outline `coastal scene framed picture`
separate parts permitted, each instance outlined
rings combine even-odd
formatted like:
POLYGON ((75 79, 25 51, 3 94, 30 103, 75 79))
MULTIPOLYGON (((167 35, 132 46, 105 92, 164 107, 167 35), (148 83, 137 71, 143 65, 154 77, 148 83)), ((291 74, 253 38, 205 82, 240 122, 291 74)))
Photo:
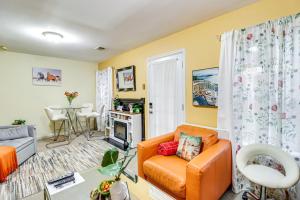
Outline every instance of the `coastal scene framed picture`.
POLYGON ((193 102, 193 106, 213 107, 217 107, 218 87, 218 73, 219 69, 218 67, 214 67, 212 68, 211 68, 195 70, 192 72, 192 84, 193 102))

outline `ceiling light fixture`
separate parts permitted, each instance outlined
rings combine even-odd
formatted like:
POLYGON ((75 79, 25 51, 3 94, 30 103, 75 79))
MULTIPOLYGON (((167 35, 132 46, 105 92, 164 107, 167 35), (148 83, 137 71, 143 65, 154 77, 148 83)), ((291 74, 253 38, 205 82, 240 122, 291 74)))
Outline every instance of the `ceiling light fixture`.
POLYGON ((6 46, 2 45, 0 45, 0 52, 2 50, 3 51, 7 51, 8 49, 6 46))
POLYGON ((46 40, 50 42, 57 43, 62 42, 60 41, 64 38, 62 34, 56 32, 48 31, 44 31, 46 32, 42 32, 42 34, 45 38, 46 40))

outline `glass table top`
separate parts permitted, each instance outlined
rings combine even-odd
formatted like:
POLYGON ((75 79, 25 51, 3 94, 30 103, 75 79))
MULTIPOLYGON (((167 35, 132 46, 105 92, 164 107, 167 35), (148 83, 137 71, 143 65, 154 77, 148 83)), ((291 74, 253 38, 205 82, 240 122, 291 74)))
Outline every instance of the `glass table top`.
MULTIPOLYGON (((49 200, 64 200, 68 199, 77 200, 89 200, 90 198, 89 199, 90 192, 94 189, 99 185, 101 181, 110 179, 110 177, 105 176, 99 173, 96 168, 94 168, 81 173, 80 174, 84 179, 85 181, 81 183, 70 188, 68 188, 58 193, 54 194, 50 196, 47 191, 48 190, 45 190, 45 194, 49 200)), ((136 184, 125 176, 123 174, 120 179, 127 182, 130 194, 131 200, 150 200, 149 190, 151 186, 151 185, 141 178, 138 178, 138 180, 136 184)))

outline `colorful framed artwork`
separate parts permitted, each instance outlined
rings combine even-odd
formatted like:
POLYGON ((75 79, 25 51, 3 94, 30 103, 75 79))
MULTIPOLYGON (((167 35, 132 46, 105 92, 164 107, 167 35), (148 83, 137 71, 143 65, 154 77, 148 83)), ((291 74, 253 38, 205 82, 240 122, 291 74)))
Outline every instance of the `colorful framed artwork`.
POLYGON ((212 67, 214 68, 210 68, 198 70, 194 70, 192 73, 192 84, 193 102, 193 106, 215 107, 217 107, 218 87, 218 74, 219 68, 217 67, 212 67))
POLYGON ((135 66, 133 65, 131 66, 119 69, 117 69, 116 76, 117 83, 117 87, 118 91, 134 91, 136 90, 135 75, 135 66))
POLYGON ((33 68, 32 69, 32 81, 33 85, 50 86, 61 86, 62 82, 62 72, 60 69, 56 69, 44 68, 35 67, 33 68))

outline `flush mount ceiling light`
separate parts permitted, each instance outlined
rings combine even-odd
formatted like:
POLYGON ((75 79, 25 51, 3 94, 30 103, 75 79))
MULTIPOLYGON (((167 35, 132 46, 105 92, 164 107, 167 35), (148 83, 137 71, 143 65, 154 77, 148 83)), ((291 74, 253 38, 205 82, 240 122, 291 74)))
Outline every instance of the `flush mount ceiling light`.
POLYGON ((6 46, 2 45, 0 45, 0 51, 7 51, 8 49, 6 46))
POLYGON ((64 38, 62 34, 56 32, 48 31, 44 31, 46 32, 42 32, 42 34, 45 38, 47 41, 57 43, 61 42, 63 38, 64 38))

